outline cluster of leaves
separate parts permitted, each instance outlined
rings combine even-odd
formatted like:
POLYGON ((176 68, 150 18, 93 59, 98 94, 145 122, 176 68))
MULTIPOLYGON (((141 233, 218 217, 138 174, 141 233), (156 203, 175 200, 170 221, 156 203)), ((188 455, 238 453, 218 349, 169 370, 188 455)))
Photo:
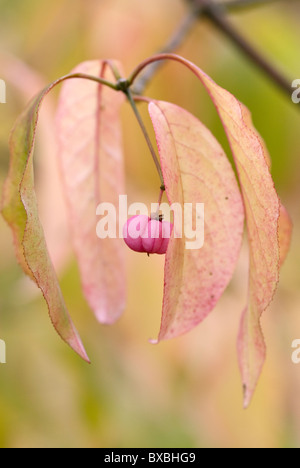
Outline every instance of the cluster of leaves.
MULTIPOLYGON (((171 238, 165 261, 165 273, 162 321, 158 341, 175 337, 189 331, 198 324, 212 311, 232 277, 240 251, 245 219, 248 233, 250 262, 248 303, 242 315, 238 339, 238 354, 244 389, 244 405, 249 404, 265 359, 266 349, 260 325, 261 315, 270 303, 277 287, 280 267, 287 253, 291 231, 291 222, 276 193, 269 169, 270 159, 262 139, 253 126, 249 110, 231 94, 219 86, 198 67, 178 56, 156 57, 180 61, 194 73, 207 90, 218 112, 230 144, 238 176, 238 181, 222 148, 208 129, 194 116, 174 104, 153 100, 149 101, 149 112, 155 132, 168 203, 194 203, 201 202, 205 204, 205 241, 202 250, 185 250, 186 238, 171 238)), ((125 308, 124 266, 121 239, 98 239, 96 235, 96 206, 103 201, 118 205, 118 195, 124 193, 124 176, 120 121, 120 110, 126 95, 91 79, 97 77, 110 82, 115 79, 113 70, 121 70, 120 64, 103 61, 90 61, 80 65, 69 75, 50 85, 35 97, 16 122, 10 141, 11 157, 9 173, 4 187, 2 213, 12 229, 17 258, 25 273, 31 277, 42 291, 48 306, 50 317, 57 332, 82 358, 88 361, 87 355, 66 308, 48 252, 39 216, 34 187, 33 162, 33 149, 40 107, 44 98, 55 85, 64 80, 57 112, 57 136, 59 144, 59 160, 68 206, 73 243, 79 266, 84 295, 99 321, 103 323, 113 323, 119 318, 125 308), (90 79, 79 78, 82 74, 89 75, 90 79)), ((146 63, 137 68, 128 81, 121 80, 129 86, 146 63)))

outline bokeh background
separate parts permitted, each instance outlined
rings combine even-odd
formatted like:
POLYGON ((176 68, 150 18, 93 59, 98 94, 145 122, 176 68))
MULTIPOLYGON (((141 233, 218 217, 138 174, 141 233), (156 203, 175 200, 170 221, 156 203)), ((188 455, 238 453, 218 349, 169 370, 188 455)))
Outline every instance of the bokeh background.
MULTIPOLYGON (((291 251, 282 272, 280 286, 271 307, 264 315, 263 324, 268 350, 268 358, 251 407, 246 412, 242 408, 242 394, 236 354, 236 338, 240 314, 246 300, 247 288, 247 245, 243 248, 234 278, 215 310, 206 321, 186 336, 155 346, 149 344, 147 339, 156 337, 159 329, 163 282, 163 259, 127 252, 128 306, 125 314, 114 327, 101 326, 96 321, 82 296, 77 268, 70 246, 67 223, 55 160, 56 154, 53 118, 57 94, 48 97, 41 117, 35 154, 36 181, 41 213, 52 257, 58 272, 66 302, 92 361, 90 366, 81 361, 56 335, 48 318, 46 306, 38 290, 25 278, 15 261, 10 230, 0 219, 0 336, 7 344, 7 365, 0 365, 0 447, 300 447, 300 367, 291 362, 291 341, 300 337, 299 212, 300 108, 280 92, 211 25, 201 20, 177 52, 193 61, 247 105, 252 111, 254 123, 264 138, 272 156, 272 171, 277 188, 293 219, 294 233, 291 251)), ((183 0, 51 0, 0 0, 0 77, 7 82, 7 104, 0 104, 0 179, 1 187, 8 168, 8 135, 15 119, 26 103, 43 85, 68 72, 80 61, 98 58, 115 58, 121 60, 127 73, 140 61, 151 55, 164 44, 187 10, 183 0)), ((230 15, 232 21, 257 48, 274 62, 291 80, 299 78, 300 2, 283 0, 267 6, 242 10, 230 15)), ((215 111, 197 80, 177 64, 169 64, 158 73, 145 94, 182 105, 204 121, 228 150, 223 131, 215 111)), ((129 108, 125 105, 123 114, 128 196, 131 201, 156 201, 158 184, 157 176, 144 141, 129 108)))

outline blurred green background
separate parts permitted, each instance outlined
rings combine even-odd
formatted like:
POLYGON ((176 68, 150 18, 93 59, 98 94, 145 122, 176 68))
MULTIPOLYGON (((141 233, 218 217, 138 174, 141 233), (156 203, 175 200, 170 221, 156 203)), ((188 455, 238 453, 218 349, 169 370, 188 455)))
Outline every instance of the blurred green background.
MULTIPOLYGON (((56 335, 48 318, 46 306, 38 290, 25 278, 15 261, 10 230, 0 219, 0 336, 7 344, 7 365, 0 365, 0 447, 300 447, 300 366, 291 363, 291 341, 300 337, 299 214, 300 107, 294 104, 242 56, 210 25, 203 20, 194 29, 178 52, 201 67, 218 83, 233 93, 250 108, 256 126, 265 140, 272 156, 272 171, 277 188, 293 219, 294 233, 291 252, 284 266, 277 296, 262 320, 268 349, 268 358, 251 407, 246 411, 242 410, 242 393, 236 355, 236 338, 240 314, 246 301, 247 287, 247 246, 243 248, 234 278, 215 310, 207 320, 186 336, 155 346, 149 344, 147 339, 156 337, 159 329, 163 282, 163 259, 153 256, 149 259, 128 251, 128 307, 122 319, 112 328, 97 324, 81 293, 77 267, 69 247, 67 224, 55 161, 55 145, 53 117, 57 93, 49 97, 42 112, 36 148, 36 177, 41 213, 52 257, 58 271, 65 299, 92 361, 90 366, 81 361, 56 335)), ((152 54, 163 45, 187 10, 183 0, 153 0, 147 3, 136 0, 0 0, 0 77, 7 82, 7 104, 0 104, 0 176, 2 185, 8 166, 8 135, 15 119, 26 103, 43 85, 68 72, 80 61, 98 58, 116 58, 123 62, 127 74, 139 62, 152 54)), ((244 10, 230 15, 233 22, 256 47, 276 64, 292 80, 300 77, 299 40, 300 3, 283 1, 263 7, 244 10)), ((185 107, 204 121, 228 150, 223 131, 213 106, 195 78, 177 64, 169 64, 158 73, 146 92, 149 96, 174 102, 185 107)), ((128 196, 131 201, 156 201, 158 180, 144 141, 129 108, 125 105, 123 113, 128 196)))

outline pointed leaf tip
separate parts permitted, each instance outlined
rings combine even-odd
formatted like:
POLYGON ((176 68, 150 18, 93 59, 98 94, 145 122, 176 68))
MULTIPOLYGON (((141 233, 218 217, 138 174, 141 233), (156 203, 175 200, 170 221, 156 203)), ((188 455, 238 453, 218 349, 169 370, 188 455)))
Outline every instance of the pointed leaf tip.
POLYGON ((250 111, 230 93, 216 84, 209 76, 191 62, 174 56, 173 59, 179 61, 190 69, 200 80, 208 92, 220 117, 230 145, 237 171, 243 198, 245 210, 250 253, 249 290, 249 303, 242 315, 238 340, 239 361, 245 392, 245 405, 249 404, 252 397, 265 360, 266 352, 265 344, 261 329, 260 320, 262 314, 270 304, 275 293, 279 278, 280 252, 280 241, 282 246, 282 259, 288 248, 291 231, 291 225, 287 218, 284 214, 280 216, 280 202, 269 170, 270 160, 264 142, 253 125, 250 111), (285 232, 282 241, 278 240, 281 232, 285 232))
POLYGON ((19 262, 24 271, 37 285, 41 290, 47 303, 50 317, 54 327, 63 340, 80 356, 89 363, 89 360, 75 327, 67 311, 53 266, 49 256, 42 226, 39 218, 37 202, 34 187, 33 156, 33 150, 40 107, 44 98, 58 82, 55 82, 46 88, 36 97, 32 101, 18 119, 11 134, 10 143, 10 163, 9 172, 4 185, 2 201, 2 215, 12 229, 16 254, 19 262))
MULTIPOLYGON (((245 406, 249 405, 265 360, 266 350, 260 324, 261 315, 271 302, 277 287, 279 276, 279 267, 285 257, 289 247, 292 227, 291 223, 286 211, 282 208, 269 171, 270 161, 264 142, 253 125, 251 115, 247 108, 242 104, 230 93, 219 86, 199 68, 191 62, 181 57, 169 54, 168 57, 183 64, 193 72, 203 84, 211 98, 219 115, 226 133, 233 155, 241 188, 245 210, 250 252, 249 291, 249 303, 242 315, 238 340, 239 361, 244 388, 244 402, 245 406)), ((161 336, 171 336, 193 324, 193 320, 188 319, 186 323, 181 317, 178 324, 176 310, 178 299, 181 295, 181 290, 177 288, 178 284, 170 288, 178 292, 174 294, 166 293, 165 287, 165 297, 164 310, 172 310, 171 314, 164 313, 161 332, 161 336), (174 304, 170 306, 173 300, 174 304)), ((173 134, 168 135, 169 128, 159 139, 159 125, 155 125, 159 147, 163 142, 163 151, 168 143, 170 152, 177 153, 174 149, 174 143, 170 142, 173 134)), ((170 248, 166 261, 166 278, 172 275, 167 266, 175 259, 175 248, 170 248)), ((177 185, 172 180, 172 171, 162 159, 162 166, 166 165, 164 176, 172 188, 177 185)), ((184 253, 179 243, 177 259, 178 265, 182 260, 184 253)), ((194 316, 194 324, 198 322, 200 318, 196 312, 194 316)), ((150 115, 155 107, 153 102, 150 106, 150 115)))
MULTIPOLYGON (((269 168, 270 164, 270 157, 267 152, 264 142, 253 125, 251 115, 248 109, 227 91, 221 88, 206 77, 202 77, 203 82, 210 94, 222 121, 232 152, 237 170, 244 202, 249 245, 250 264, 249 279, 249 303, 242 315, 238 340, 238 350, 240 367, 245 389, 244 398, 244 406, 249 405, 262 370, 266 355, 266 347, 260 324, 261 315, 267 308, 272 300, 276 290, 279 279, 280 246, 278 234, 280 222, 280 201, 276 192, 269 168)), ((286 245, 284 255, 287 249, 287 239, 290 235, 289 227, 288 232, 284 233, 282 244, 286 245)), ((282 225, 287 227, 288 223, 287 217, 282 214, 282 225)))

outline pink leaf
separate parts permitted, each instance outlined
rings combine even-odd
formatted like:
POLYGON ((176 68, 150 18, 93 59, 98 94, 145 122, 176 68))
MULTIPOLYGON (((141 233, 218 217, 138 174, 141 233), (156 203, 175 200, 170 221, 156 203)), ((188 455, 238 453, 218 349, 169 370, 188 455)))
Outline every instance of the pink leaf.
POLYGON ((269 169, 270 160, 265 148, 264 142, 253 126, 250 111, 230 93, 216 84, 213 80, 194 64, 178 56, 170 54, 162 54, 159 59, 170 59, 180 62, 192 71, 200 80, 208 92, 219 114, 229 141, 236 166, 244 202, 250 251, 249 294, 249 304, 242 315, 238 341, 239 360, 243 383, 244 393, 244 406, 249 405, 265 360, 266 350, 260 324, 261 315, 269 305, 275 293, 279 277, 279 270, 280 262, 287 251, 290 240, 291 230, 291 223, 284 214, 280 215, 281 205, 272 180, 269 169), (280 244, 284 254, 280 257, 280 244))
POLYGON ((44 98, 58 82, 55 82, 46 88, 35 98, 31 102, 27 108, 19 117, 11 134, 10 145, 11 156, 9 173, 3 189, 2 214, 12 229, 17 258, 25 273, 29 275, 42 291, 48 306, 50 317, 55 328, 64 341, 68 343, 84 360, 89 361, 79 336, 71 320, 66 308, 62 295, 47 249, 42 226, 39 219, 37 202, 34 187, 33 160, 33 150, 40 106, 44 98))
POLYGON ((261 328, 260 320, 261 316, 272 300, 276 290, 279 278, 279 263, 280 257, 278 233, 280 206, 280 202, 273 183, 269 169, 269 158, 266 152, 264 142, 254 128, 250 114, 247 108, 228 92, 220 88, 210 80, 205 77, 205 83, 216 106, 228 137, 237 169, 244 201, 250 253, 249 292, 248 305, 242 314, 238 339, 238 352, 244 392, 244 407, 249 405, 264 363, 266 354, 266 348, 261 328))
MULTIPOLYGON (((265 360, 266 350, 260 324, 261 315, 269 305, 274 295, 279 277, 279 269, 280 253, 278 233, 279 227, 280 202, 269 171, 269 158, 266 152, 264 142, 254 128, 249 110, 231 94, 219 86, 201 70, 193 64, 183 59, 174 58, 187 66, 201 81, 207 90, 219 114, 229 141, 237 170, 244 202, 249 243, 250 247, 249 304, 242 315, 238 340, 238 351, 244 391, 244 406, 249 405, 265 360)), ((289 244, 290 229, 285 230, 286 241, 281 241, 285 246, 289 244)))
POLYGON ((280 267, 284 263, 290 247, 292 232, 292 222, 290 217, 285 207, 281 203, 280 210, 280 214, 278 228, 278 232, 280 252, 280 267))
POLYGON ((172 338, 188 331, 202 321, 214 307, 231 279, 239 254, 242 237, 244 216, 242 200, 232 168, 222 148, 207 128, 188 112, 170 103, 154 101, 150 103, 149 110, 155 131, 169 204, 176 202, 180 204, 189 203, 204 203, 205 237, 202 249, 186 249, 187 237, 171 238, 165 261, 165 281, 162 323, 158 340, 172 338))
MULTIPOLYGON (((67 237, 67 223, 65 206, 61 201, 63 196, 61 186, 61 182, 56 159, 52 157, 56 152, 54 122, 54 111, 55 97, 49 94, 46 101, 43 105, 43 111, 39 118, 39 152, 42 156, 38 162, 38 174, 36 186, 35 188, 39 202, 39 210, 47 244, 51 259, 56 271, 62 270, 70 253, 70 244, 67 237)), ((0 59, 1 77, 11 85, 13 85, 24 102, 24 105, 46 85, 45 79, 35 70, 18 58, 2 51, 0 54, 0 59)))
MULTIPOLYGON (((80 79, 64 83, 61 93, 57 115, 57 130, 59 146, 59 158, 70 217, 73 242, 79 265, 84 294, 99 321, 105 323, 112 323, 120 317, 125 305, 125 276, 123 260, 123 243, 118 239, 98 239, 96 232, 97 221, 96 209, 99 202, 109 202, 118 207, 118 195, 124 193, 122 144, 120 126, 120 107, 124 100, 124 95, 99 84, 80 79)), ((74 73, 87 73, 114 81, 112 74, 101 61, 90 61, 82 64, 75 68, 74 73)))

